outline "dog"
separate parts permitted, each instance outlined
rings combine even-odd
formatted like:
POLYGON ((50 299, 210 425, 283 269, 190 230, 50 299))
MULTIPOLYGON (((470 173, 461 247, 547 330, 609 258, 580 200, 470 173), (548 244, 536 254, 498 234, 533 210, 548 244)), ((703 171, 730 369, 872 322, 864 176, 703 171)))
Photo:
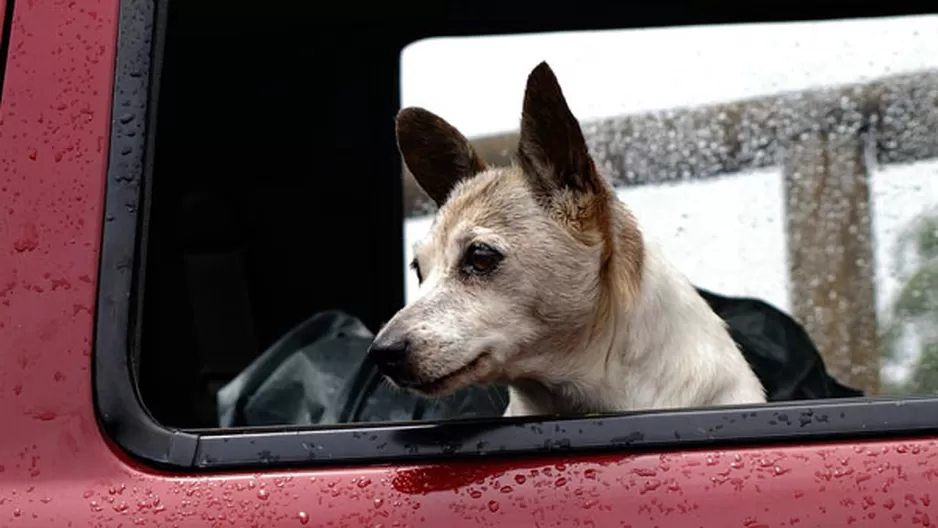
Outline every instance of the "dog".
POLYGON ((514 162, 508 167, 488 167, 458 130, 435 114, 418 107, 403 108, 396 117, 397 146, 405 164, 438 209, 428 236, 416 245, 412 265, 420 284, 418 298, 397 312, 376 335, 368 351, 380 372, 394 384, 427 397, 441 397, 473 384, 507 383, 509 400, 504 416, 600 414, 639 410, 764 403, 765 391, 723 323, 680 272, 670 265, 656 245, 642 234, 636 219, 597 170, 580 127, 551 68, 543 61, 529 73, 524 95, 519 142, 514 162))

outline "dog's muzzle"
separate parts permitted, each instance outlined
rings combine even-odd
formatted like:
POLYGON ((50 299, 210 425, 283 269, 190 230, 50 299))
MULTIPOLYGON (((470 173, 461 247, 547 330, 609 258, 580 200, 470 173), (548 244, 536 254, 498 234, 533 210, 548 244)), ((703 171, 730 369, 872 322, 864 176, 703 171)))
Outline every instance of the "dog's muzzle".
POLYGON ((394 336, 373 341, 369 348, 368 353, 380 373, 402 386, 407 386, 417 382, 413 375, 410 363, 410 345, 407 339, 394 336))

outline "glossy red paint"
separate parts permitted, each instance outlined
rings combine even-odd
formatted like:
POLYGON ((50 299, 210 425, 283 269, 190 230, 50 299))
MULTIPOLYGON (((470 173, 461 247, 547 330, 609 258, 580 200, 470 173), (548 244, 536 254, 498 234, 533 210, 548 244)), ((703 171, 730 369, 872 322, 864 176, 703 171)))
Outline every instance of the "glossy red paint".
POLYGON ((64 527, 69 526, 465 526, 471 525, 684 527, 853 526, 929 526, 937 521, 938 441, 900 441, 655 454, 512 460, 413 467, 368 467, 180 477, 158 472, 132 462, 102 436, 92 407, 91 348, 99 240, 101 231, 118 0, 20 1, 16 3, 10 58, 0 114, 0 424, 0 526, 64 527))

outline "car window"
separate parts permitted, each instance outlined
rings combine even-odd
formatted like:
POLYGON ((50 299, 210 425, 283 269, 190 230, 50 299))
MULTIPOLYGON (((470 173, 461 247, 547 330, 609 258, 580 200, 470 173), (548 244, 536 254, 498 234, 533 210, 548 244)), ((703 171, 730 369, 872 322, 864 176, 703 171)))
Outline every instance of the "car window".
MULTIPOLYGON (((218 13, 201 5, 128 0, 121 13, 95 343, 95 401, 106 432, 131 455, 161 466, 193 469, 348 463, 626 448, 683 448, 703 444, 796 441, 928 431, 934 428, 932 260, 938 174, 933 163, 938 116, 935 106, 938 16, 721 25, 569 31, 564 19, 553 20, 557 32, 442 38, 444 22, 431 24, 393 46, 363 40, 351 48, 352 61, 327 52, 348 34, 298 12, 261 25, 252 10, 226 12, 224 23, 209 24, 218 13), (689 406, 638 412, 500 419, 509 397, 503 384, 472 385, 443 398, 422 398, 389 384, 368 352, 374 338, 401 307, 418 300, 413 246, 432 230, 434 205, 402 162, 394 124, 400 108, 418 106, 441 116, 464 133, 485 165, 510 165, 516 154, 525 80, 542 60, 552 65, 597 168, 667 257, 720 319, 769 394, 769 403, 724 407, 689 406), (311 82, 307 65, 332 82, 311 82)), ((520 333, 510 310, 487 320, 520 333)), ((454 310, 448 324, 479 312, 454 310)), ((554 265, 550 251, 537 265, 554 265)), ((557 286, 542 280, 538 292, 557 286)))

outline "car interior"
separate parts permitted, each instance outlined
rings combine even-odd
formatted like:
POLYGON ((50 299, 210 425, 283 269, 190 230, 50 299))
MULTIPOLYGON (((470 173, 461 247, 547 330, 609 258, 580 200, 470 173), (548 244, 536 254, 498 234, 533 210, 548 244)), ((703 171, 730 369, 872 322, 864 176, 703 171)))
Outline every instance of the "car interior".
MULTIPOLYGON (((145 315, 136 364, 140 390, 149 412, 161 423, 175 427, 210 427, 216 424, 215 393, 219 386, 239 372, 262 350, 309 314, 337 308, 354 314, 373 329, 402 302, 403 255, 401 225, 385 219, 399 217, 401 188, 399 168, 386 162, 395 156, 393 141, 381 152, 374 152, 375 136, 392 130, 397 86, 380 85, 389 104, 372 109, 376 79, 396 78, 396 61, 362 60, 329 52, 343 39, 336 31, 313 24, 290 23, 294 17, 273 13, 257 14, 245 4, 213 2, 173 2, 170 9, 159 92, 156 145, 147 232, 143 311, 145 315), (376 130, 365 114, 386 110, 385 130, 376 130)), ((372 54, 371 45, 362 45, 357 53, 372 54)))

